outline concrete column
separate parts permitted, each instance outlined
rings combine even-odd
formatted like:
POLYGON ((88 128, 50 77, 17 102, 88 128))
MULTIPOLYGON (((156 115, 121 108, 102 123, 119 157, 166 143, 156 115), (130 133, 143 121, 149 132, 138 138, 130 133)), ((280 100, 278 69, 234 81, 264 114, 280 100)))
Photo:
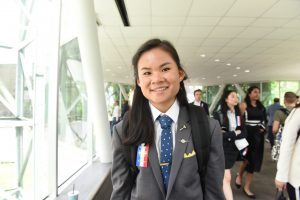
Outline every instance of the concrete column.
POLYGON ((92 0, 78 0, 73 2, 74 10, 74 23, 76 23, 80 51, 82 61, 84 78, 86 83, 88 98, 88 111, 92 119, 93 126, 93 130, 96 140, 95 146, 97 155, 99 156, 102 163, 106 163, 111 162, 111 141, 110 130, 106 106, 104 85, 103 76, 102 66, 100 57, 100 53, 97 30, 96 21, 96 17, 92 0))

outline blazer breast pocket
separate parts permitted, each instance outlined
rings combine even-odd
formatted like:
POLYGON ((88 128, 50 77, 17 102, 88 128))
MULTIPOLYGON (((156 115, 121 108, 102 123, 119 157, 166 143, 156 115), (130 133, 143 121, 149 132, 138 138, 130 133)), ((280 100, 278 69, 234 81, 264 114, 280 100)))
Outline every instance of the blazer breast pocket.
POLYGON ((184 153, 184 159, 186 159, 194 157, 196 154, 195 150, 194 150, 190 153, 184 153))

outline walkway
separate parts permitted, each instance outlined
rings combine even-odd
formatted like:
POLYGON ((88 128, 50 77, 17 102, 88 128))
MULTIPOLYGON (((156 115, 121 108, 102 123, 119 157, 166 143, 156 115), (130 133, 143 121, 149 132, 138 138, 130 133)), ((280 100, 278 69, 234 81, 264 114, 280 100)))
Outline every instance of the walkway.
MULTIPOLYGON (((251 191, 256 194, 256 199, 259 200, 271 200, 275 199, 275 195, 276 191, 274 183, 274 179, 276 171, 276 164, 275 162, 271 160, 270 151, 270 145, 269 143, 265 143, 265 147, 264 158, 262 169, 260 173, 258 173, 254 174, 254 177, 252 185, 251 191)), ((232 171, 232 184, 234 200, 249 200, 251 199, 244 195, 242 188, 238 189, 235 187, 234 183, 237 170, 239 166, 240 162, 237 162, 234 167, 232 171)))

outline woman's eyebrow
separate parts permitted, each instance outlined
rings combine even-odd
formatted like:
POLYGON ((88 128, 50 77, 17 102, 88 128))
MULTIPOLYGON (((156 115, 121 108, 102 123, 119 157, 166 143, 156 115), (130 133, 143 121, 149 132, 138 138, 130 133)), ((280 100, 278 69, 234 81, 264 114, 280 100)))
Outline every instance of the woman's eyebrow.
POLYGON ((153 68, 149 67, 142 67, 141 70, 151 70, 153 68))
POLYGON ((171 63, 167 62, 162 64, 161 63, 160 67, 163 67, 171 63))
MULTIPOLYGON (((141 70, 152 70, 152 68, 150 67, 142 67, 141 70)), ((160 68, 161 68, 171 63, 167 62, 166 62, 162 64, 161 63, 160 68)))

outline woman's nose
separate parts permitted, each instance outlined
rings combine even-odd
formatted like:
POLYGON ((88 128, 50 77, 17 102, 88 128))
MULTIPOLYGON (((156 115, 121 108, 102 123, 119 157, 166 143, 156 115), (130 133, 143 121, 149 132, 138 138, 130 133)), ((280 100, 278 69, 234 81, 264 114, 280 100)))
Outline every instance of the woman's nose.
POLYGON ((153 84, 156 83, 162 82, 164 80, 164 76, 163 76, 162 72, 155 72, 154 74, 153 72, 152 81, 153 84))

